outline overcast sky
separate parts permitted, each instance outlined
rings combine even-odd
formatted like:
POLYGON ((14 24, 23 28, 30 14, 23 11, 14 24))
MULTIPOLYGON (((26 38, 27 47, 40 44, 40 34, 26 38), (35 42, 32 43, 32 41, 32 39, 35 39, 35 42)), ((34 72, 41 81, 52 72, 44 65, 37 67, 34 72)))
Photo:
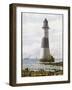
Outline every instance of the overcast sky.
POLYGON ((43 25, 43 21, 46 17, 47 18, 50 30, 49 28, 49 43, 51 56, 52 54, 56 59, 61 58, 62 58, 62 15, 54 14, 46 14, 30 13, 22 13, 22 45, 23 43, 22 47, 23 45, 22 50, 23 58, 37 58, 35 57, 39 58, 40 57, 41 49, 41 44, 43 35, 43 31, 42 27, 43 25))

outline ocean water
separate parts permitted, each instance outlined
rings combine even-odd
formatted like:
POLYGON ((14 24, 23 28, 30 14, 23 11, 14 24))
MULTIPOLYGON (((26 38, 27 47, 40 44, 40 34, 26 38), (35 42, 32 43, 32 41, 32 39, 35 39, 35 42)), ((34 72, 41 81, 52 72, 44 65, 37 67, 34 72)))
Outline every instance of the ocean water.
MULTIPOLYGON (((48 65, 42 64, 41 63, 39 60, 40 59, 35 59, 25 58, 24 60, 23 58, 22 65, 22 69, 29 68, 30 70, 34 70, 34 71, 42 69, 48 71, 61 70, 63 70, 63 67, 61 66, 52 65, 46 64, 48 65)), ((61 60, 55 60, 55 62, 61 62, 63 60, 59 59, 61 60)))

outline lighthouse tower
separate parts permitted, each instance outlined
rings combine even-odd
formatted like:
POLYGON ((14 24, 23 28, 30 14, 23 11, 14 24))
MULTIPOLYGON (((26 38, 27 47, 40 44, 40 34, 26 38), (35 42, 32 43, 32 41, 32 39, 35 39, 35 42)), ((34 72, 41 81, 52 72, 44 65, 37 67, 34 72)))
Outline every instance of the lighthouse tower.
POLYGON ((43 27, 42 28, 44 31, 44 35, 42 39, 41 47, 42 51, 41 49, 42 53, 41 51, 42 55, 42 58, 41 56, 40 61, 45 62, 54 62, 54 59, 52 55, 50 55, 49 42, 49 31, 48 33, 49 28, 47 19, 45 18, 43 22, 43 27))

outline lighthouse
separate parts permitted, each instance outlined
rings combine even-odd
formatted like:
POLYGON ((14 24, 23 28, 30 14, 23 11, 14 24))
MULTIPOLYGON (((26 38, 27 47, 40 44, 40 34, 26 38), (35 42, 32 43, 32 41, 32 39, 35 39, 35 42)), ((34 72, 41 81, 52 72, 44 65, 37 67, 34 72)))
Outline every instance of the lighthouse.
POLYGON ((49 42, 49 31, 48 20, 45 18, 43 22, 43 27, 42 28, 44 31, 44 35, 42 39, 41 48, 41 55, 42 53, 41 57, 42 56, 40 59, 41 62, 54 62, 54 58, 53 57, 50 53, 49 42))

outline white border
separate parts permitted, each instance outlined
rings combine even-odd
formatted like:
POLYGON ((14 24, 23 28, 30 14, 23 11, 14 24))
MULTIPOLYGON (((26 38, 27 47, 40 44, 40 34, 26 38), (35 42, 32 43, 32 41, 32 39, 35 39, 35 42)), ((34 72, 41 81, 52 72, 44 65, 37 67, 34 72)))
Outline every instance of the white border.
POLYGON ((17 49, 16 54, 16 83, 26 83, 41 82, 49 82, 53 81, 51 82, 56 81, 64 81, 68 80, 68 11, 66 10, 61 9, 63 10, 60 9, 49 9, 37 8, 33 8, 21 7, 17 7, 16 10, 16 28, 17 26, 16 33, 17 31, 16 35, 17 33, 16 37, 17 35, 16 40, 17 41, 16 44, 17 42, 16 51, 17 49), (64 61, 63 66, 64 73, 61 77, 61 75, 57 76, 52 76, 38 77, 21 77, 21 12, 30 12, 45 13, 50 13, 59 14, 63 14, 64 16, 64 36, 63 34, 64 38, 63 36, 64 40, 63 44, 64 52, 63 50, 64 54, 63 52, 64 57, 63 55, 64 60, 63 63, 64 61))

